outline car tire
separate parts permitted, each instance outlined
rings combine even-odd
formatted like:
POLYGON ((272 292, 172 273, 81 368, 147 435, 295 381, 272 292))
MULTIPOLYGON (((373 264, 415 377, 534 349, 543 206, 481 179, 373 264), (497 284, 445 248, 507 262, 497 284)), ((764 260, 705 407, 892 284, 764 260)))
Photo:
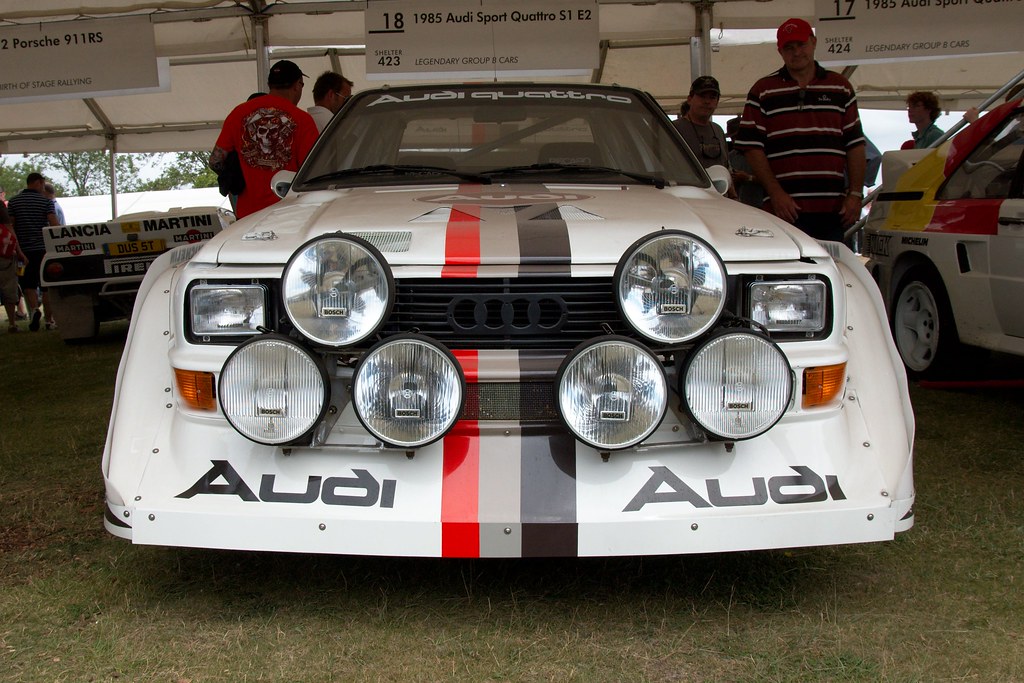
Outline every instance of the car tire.
POLYGON ((947 293, 938 275, 928 268, 918 267, 908 271, 897 286, 891 307, 890 324, 897 349, 910 376, 922 378, 934 378, 949 372, 961 346, 947 293))

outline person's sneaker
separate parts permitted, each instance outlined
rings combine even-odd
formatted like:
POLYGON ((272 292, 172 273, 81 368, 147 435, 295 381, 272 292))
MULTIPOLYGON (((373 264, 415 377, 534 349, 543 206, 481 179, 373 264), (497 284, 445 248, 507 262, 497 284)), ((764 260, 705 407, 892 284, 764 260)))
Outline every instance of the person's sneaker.
POLYGON ((38 331, 40 328, 40 322, 42 315, 40 310, 36 309, 33 313, 29 327, 30 331, 38 331))
POLYGON ((12 324, 8 326, 8 333, 17 333, 20 331, 18 327, 16 325, 12 324))
POLYGON ((29 318, 28 317, 27 313, 18 311, 17 313, 16 311, 16 319, 20 321, 26 320, 29 318))
POLYGON ((57 323, 54 321, 46 321, 45 326, 46 330, 52 330, 57 329, 57 323))

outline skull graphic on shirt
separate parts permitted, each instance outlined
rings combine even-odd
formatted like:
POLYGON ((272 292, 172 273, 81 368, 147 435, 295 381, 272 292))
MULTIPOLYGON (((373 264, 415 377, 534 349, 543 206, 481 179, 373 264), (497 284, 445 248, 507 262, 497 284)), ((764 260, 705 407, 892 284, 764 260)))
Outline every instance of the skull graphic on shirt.
POLYGON ((243 129, 241 155, 246 163, 252 167, 261 167, 276 170, 285 167, 292 155, 292 143, 297 124, 285 111, 272 108, 260 108, 249 114, 243 121, 243 129))

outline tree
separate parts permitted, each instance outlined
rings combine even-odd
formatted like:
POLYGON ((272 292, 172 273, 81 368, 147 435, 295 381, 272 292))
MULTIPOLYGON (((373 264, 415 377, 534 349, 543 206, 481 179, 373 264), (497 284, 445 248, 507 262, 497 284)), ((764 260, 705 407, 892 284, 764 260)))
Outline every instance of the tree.
POLYGON ((218 183, 216 174, 207 166, 209 153, 191 151, 178 153, 169 158, 165 158, 165 165, 160 176, 146 183, 142 189, 149 190, 162 190, 216 187, 218 183))
MULTIPOLYGON (((32 160, 44 169, 51 169, 68 180, 68 193, 77 196, 105 194, 110 193, 110 156, 109 152, 99 150, 73 153, 52 153, 36 155, 32 160)), ((147 182, 138 178, 145 166, 153 163, 157 154, 117 154, 115 158, 115 167, 117 174, 118 192, 129 192, 136 191, 147 182)))
MULTIPOLYGON (((0 158, 0 183, 11 196, 23 187, 28 173, 37 171, 52 179, 59 196, 79 196, 109 194, 110 190, 110 153, 103 150, 71 153, 51 153, 26 156, 26 160, 8 164, 7 158, 0 158)), ((134 192, 212 187, 217 187, 217 176, 207 165, 208 153, 191 151, 172 154, 116 154, 117 192, 134 192), (158 177, 145 179, 155 170, 159 173, 158 177)))
POLYGON ((8 198, 12 197, 25 187, 26 178, 29 173, 39 170, 36 166, 30 162, 22 161, 8 162, 9 157, 4 157, 0 158, 0 185, 6 192, 8 198))

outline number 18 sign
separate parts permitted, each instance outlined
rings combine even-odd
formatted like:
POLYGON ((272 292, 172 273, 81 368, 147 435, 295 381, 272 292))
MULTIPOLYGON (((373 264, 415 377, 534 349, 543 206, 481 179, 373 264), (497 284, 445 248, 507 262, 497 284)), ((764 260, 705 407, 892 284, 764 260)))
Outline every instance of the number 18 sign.
POLYGON ((428 3, 421 0, 370 0, 365 11, 367 77, 372 80, 437 78, 439 73, 449 78, 494 78, 498 76, 581 75, 598 66, 599 33, 597 0, 436 0, 428 3))

